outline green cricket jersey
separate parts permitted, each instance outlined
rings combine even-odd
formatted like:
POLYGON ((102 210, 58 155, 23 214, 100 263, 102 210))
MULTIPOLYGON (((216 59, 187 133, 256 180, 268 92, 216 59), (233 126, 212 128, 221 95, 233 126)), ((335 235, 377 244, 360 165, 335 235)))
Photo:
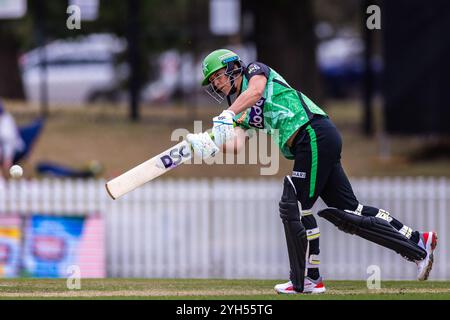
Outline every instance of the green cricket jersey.
POLYGON ((307 123, 312 118, 314 114, 318 114, 326 116, 325 112, 306 96, 292 88, 276 71, 261 63, 257 62, 252 62, 245 69, 242 83, 241 92, 247 90, 249 79, 255 75, 264 75, 267 79, 267 83, 262 97, 255 105, 236 115, 234 119, 237 125, 247 130, 253 128, 267 130, 268 134, 273 135, 278 129, 278 135, 274 135, 275 140, 284 156, 288 159, 293 159, 294 155, 290 151, 286 143, 296 130, 307 123))

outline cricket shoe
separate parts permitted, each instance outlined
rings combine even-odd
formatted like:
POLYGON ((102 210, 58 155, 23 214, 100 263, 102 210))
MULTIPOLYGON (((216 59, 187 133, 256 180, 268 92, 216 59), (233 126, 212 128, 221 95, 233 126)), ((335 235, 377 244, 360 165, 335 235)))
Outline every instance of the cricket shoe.
POLYGON ((418 270, 417 278, 420 282, 428 279, 431 270, 433 265, 434 259, 434 251, 437 245, 437 241, 438 237, 436 232, 425 232, 420 234, 420 239, 418 245, 425 250, 426 250, 427 254, 425 258, 421 260, 416 261, 417 266, 418 270))
POLYGON ((304 284, 304 288, 303 292, 298 292, 294 290, 294 287, 291 281, 281 284, 277 284, 274 288, 277 293, 282 294, 299 294, 306 293, 317 294, 324 293, 326 290, 324 284, 322 280, 322 277, 320 277, 316 280, 314 280, 308 277, 305 277, 304 284))

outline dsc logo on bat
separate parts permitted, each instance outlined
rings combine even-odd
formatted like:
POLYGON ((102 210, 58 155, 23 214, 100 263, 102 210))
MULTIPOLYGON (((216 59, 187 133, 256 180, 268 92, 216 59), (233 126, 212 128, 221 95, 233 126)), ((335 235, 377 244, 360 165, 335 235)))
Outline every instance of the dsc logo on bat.
POLYGON ((157 165, 162 168, 171 168, 175 167, 183 161, 183 159, 186 159, 191 157, 191 153, 190 149, 188 145, 182 145, 181 147, 172 149, 167 153, 163 155, 160 157, 157 165))

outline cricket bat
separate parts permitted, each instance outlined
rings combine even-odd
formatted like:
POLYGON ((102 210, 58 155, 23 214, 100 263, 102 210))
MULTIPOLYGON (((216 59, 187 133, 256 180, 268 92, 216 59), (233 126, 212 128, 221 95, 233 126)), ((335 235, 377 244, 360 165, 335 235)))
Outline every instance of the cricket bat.
MULTIPOLYGON (((108 193, 114 200, 152 180, 177 167, 192 158, 193 152, 191 145, 185 139, 182 142, 133 168, 106 183, 106 189, 108 193)), ((210 137, 214 139, 213 133, 209 133, 210 137)), ((235 122, 232 126, 236 127, 235 122)))
POLYGON ((129 170, 117 177, 111 180, 106 183, 106 190, 112 199, 116 199, 130 192, 148 182, 162 175, 192 158, 193 152, 190 144, 185 140, 170 148, 148 160, 129 170))

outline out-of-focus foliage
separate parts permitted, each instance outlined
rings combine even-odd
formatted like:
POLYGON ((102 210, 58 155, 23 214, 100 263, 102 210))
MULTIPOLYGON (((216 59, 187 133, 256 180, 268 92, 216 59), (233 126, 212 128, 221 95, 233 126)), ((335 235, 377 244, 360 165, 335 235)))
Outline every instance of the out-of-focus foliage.
MULTIPOLYGON (((38 45, 39 35, 47 42, 57 39, 72 38, 92 33, 112 33, 119 37, 126 37, 128 32, 130 16, 137 20, 139 25, 138 46, 141 69, 141 78, 144 82, 149 76, 148 72, 151 67, 150 59, 152 55, 168 48, 176 48, 180 50, 192 50, 193 44, 193 33, 199 31, 189 27, 192 19, 197 18, 199 8, 203 8, 203 12, 207 11, 208 2, 204 0, 197 1, 181 0, 166 1, 162 0, 139 0, 137 12, 129 13, 129 1, 117 0, 100 0, 98 19, 94 21, 81 21, 81 29, 68 30, 66 23, 69 16, 67 9, 70 1, 56 1, 34 0, 28 2, 27 15, 20 19, 10 20, 0 20, 0 41, 3 45, 0 49, 0 54, 3 58, 1 65, 18 65, 16 60, 20 53, 32 49, 38 45), (6 50, 8 54, 1 53, 6 50)), ((21 87, 18 67, 7 71, 17 74, 18 83, 14 85, 21 87)), ((11 89, 3 90, 0 84, 0 95, 10 95, 11 89)), ((23 93, 13 95, 19 98, 23 93)), ((125 56, 119 58, 123 60, 125 56)), ((207 15, 205 19, 207 23, 207 15)))

